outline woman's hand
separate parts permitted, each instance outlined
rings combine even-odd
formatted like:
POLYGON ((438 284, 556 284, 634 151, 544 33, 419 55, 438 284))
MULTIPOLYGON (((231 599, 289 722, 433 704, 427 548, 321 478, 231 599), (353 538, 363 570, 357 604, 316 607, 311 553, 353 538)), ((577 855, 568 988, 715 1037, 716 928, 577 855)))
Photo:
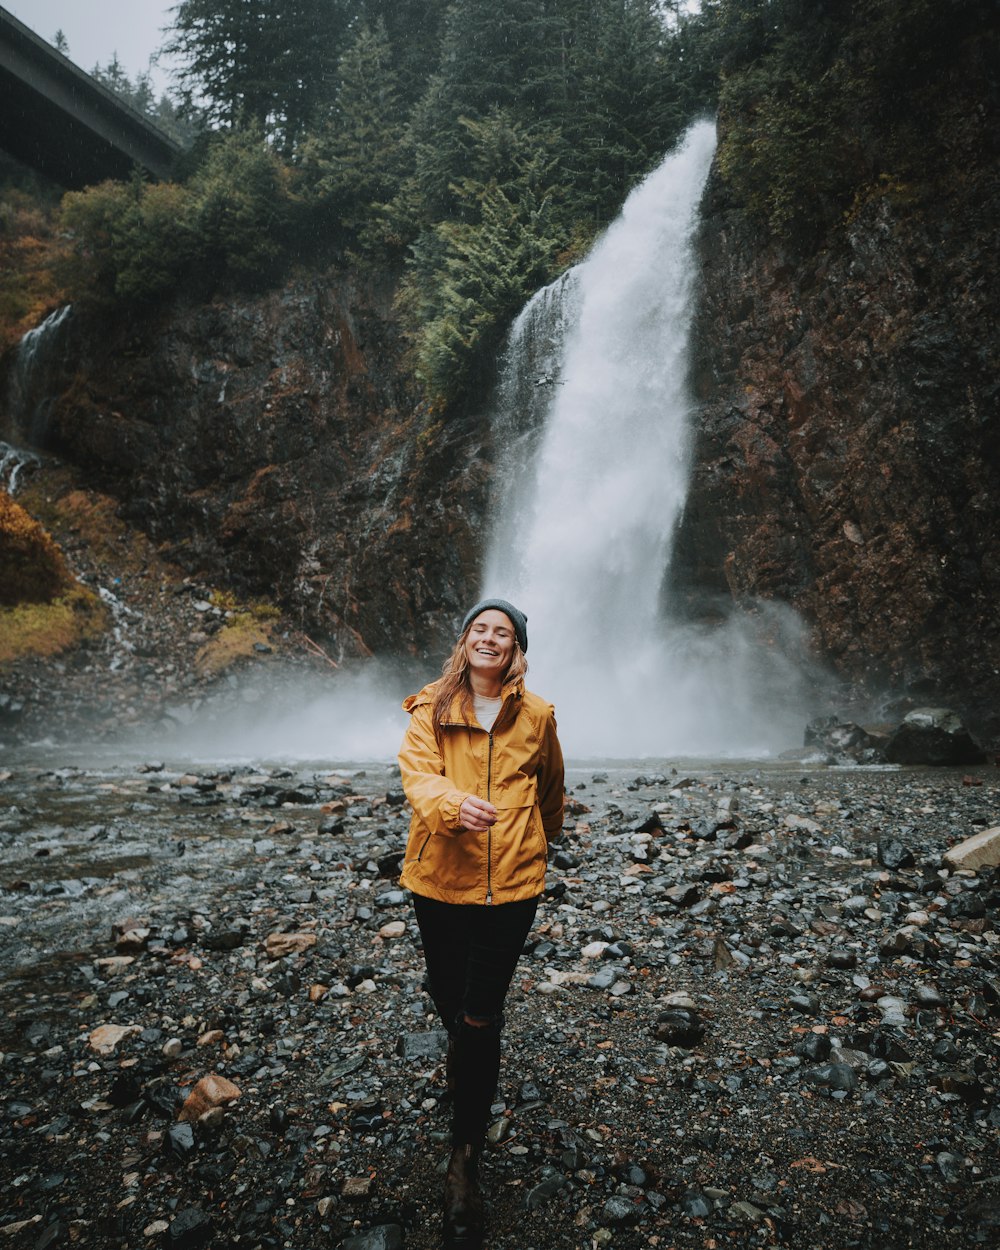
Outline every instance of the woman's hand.
POLYGON ((476 832, 482 832, 487 830, 495 824, 497 817, 496 808, 490 803, 469 794, 464 800, 459 810, 459 816, 462 824, 466 829, 476 832))

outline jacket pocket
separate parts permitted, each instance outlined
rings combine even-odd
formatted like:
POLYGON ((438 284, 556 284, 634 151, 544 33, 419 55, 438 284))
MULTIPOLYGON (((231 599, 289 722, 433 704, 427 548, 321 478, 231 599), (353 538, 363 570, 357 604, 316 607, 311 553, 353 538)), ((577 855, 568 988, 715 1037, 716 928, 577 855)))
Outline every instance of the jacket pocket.
POLYGON ((537 803, 537 783, 535 777, 517 774, 495 785, 492 794, 492 800, 498 808, 534 808, 537 803))

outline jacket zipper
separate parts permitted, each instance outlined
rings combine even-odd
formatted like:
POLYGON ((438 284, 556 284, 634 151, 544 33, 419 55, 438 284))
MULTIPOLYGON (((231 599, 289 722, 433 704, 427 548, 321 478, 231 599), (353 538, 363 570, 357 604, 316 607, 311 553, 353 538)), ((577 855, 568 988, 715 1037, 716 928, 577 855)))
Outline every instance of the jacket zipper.
MULTIPOLYGON (((485 901, 486 905, 492 905, 492 894, 491 878, 492 862, 492 826, 487 829, 487 889, 485 901)), ((491 802, 491 787, 493 740, 492 728, 488 733, 488 759, 487 782, 487 793, 486 798, 487 802, 491 802)))
MULTIPOLYGON (((487 832, 487 890, 485 900, 486 905, 493 905, 492 890, 492 826, 487 832)), ((488 733, 488 750, 487 789, 486 800, 491 802, 492 759, 494 738, 492 728, 488 733)), ((446 722, 458 728, 469 728, 468 722, 451 721, 446 722)), ((506 699, 497 716, 497 721, 501 718, 505 709, 506 699)), ((418 860, 422 854, 424 847, 421 847, 418 860)), ((498 722, 494 721, 494 728, 498 722)))

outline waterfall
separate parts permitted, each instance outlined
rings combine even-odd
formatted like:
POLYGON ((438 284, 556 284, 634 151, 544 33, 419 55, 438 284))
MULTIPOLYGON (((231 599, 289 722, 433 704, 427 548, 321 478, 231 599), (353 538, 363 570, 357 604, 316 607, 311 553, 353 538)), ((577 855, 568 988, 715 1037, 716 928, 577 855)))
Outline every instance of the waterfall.
POLYGON ((714 151, 714 125, 694 124, 676 150, 629 197, 621 214, 578 267, 534 297, 514 324, 503 359, 493 421, 497 486, 491 508, 493 531, 486 558, 483 593, 507 597, 529 614, 530 686, 554 701, 565 747, 575 755, 612 757, 766 753, 775 746, 795 746, 802 720, 769 734, 757 709, 762 698, 775 705, 769 682, 789 683, 781 657, 762 657, 737 621, 707 638, 667 624, 662 615, 663 584, 688 483, 691 401, 686 382, 697 210, 714 151))
POLYGON ((12 437, 19 441, 23 440, 36 447, 44 446, 52 397, 46 384, 49 364, 58 363, 56 354, 64 327, 71 318, 72 305, 64 305, 52 313, 41 323, 25 334, 18 345, 12 377, 9 419, 12 437))
POLYGON ((30 471, 40 467, 41 462, 37 456, 32 453, 13 446, 0 440, 0 488, 12 496, 16 493, 19 478, 26 469, 30 471))

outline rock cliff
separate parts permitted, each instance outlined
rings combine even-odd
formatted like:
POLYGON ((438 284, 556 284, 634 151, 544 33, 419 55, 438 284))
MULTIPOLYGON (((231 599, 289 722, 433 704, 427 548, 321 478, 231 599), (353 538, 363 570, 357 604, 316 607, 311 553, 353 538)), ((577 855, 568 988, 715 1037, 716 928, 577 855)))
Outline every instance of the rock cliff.
POLYGON ((672 575, 691 614, 704 617, 717 599, 775 599, 793 603, 811 627, 815 649, 867 692, 943 696, 957 702, 994 736, 1000 729, 1000 563, 995 542, 1000 529, 1000 342, 996 210, 1000 166, 993 110, 964 100, 942 124, 948 134, 948 167, 935 170, 921 189, 884 183, 807 253, 762 235, 714 176, 706 196, 701 234, 702 280, 694 331, 693 379, 698 402, 694 473, 672 575))
POLYGON ((128 320, 76 313, 59 327, 60 343, 29 376, 19 404, 36 442, 82 467, 92 483, 122 500, 122 515, 160 542, 163 554, 204 581, 279 600, 300 626, 319 635, 340 654, 438 655, 478 578, 477 524, 490 474, 469 421, 440 422, 417 402, 401 363, 403 352, 391 314, 393 278, 368 283, 333 270, 292 277, 280 288, 259 296, 228 297, 203 306, 183 302, 128 320))

